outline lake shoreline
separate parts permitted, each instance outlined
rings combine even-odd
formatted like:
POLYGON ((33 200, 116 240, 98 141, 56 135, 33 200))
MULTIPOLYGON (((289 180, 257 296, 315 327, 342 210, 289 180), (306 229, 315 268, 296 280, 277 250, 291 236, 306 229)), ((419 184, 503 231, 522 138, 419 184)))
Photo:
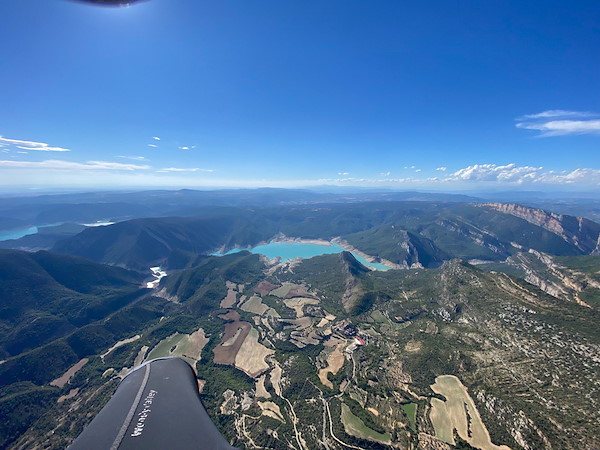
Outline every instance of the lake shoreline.
POLYGON ((383 258, 377 258, 367 254, 357 249, 347 242, 340 237, 335 237, 331 242, 341 247, 345 250, 360 256, 370 263, 378 263, 383 265, 391 269, 407 269, 407 266, 397 264, 383 258))
POLYGON ((321 239, 316 239, 298 238, 290 237, 283 235, 278 235, 266 244, 258 244, 257 246, 261 245, 276 244, 284 243, 287 244, 308 244, 325 246, 329 246, 329 247, 333 246, 332 242, 321 239))
POLYGON ((251 247, 244 248, 236 247, 226 250, 226 247, 222 247, 216 251, 210 254, 214 256, 221 256, 241 251, 248 251, 260 254, 264 257, 264 261, 270 265, 274 265, 285 262, 310 258, 322 254, 340 253, 343 251, 349 251, 362 264, 371 270, 377 271, 378 270, 385 271, 391 269, 406 269, 408 267, 394 263, 388 260, 374 257, 363 252, 355 248, 338 236, 330 241, 322 239, 289 237, 280 233, 267 241, 262 241, 251 247), (267 247, 271 245, 288 245, 295 246, 310 245, 324 247, 323 252, 308 256, 289 257, 281 255, 275 255, 267 253, 262 253, 260 247, 267 247))

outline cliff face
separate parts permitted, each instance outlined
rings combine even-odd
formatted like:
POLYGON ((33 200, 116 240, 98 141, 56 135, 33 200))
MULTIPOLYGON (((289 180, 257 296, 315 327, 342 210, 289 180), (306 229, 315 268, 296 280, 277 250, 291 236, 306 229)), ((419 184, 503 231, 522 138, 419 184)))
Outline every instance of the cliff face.
POLYGON ((600 283, 586 274, 569 268, 556 262, 552 256, 531 249, 525 253, 519 253, 507 259, 508 264, 521 268, 526 275, 524 280, 538 287, 543 291, 555 297, 566 301, 578 303, 583 306, 589 307, 591 306, 580 298, 580 294, 587 288, 600 288, 600 283))
POLYGON ((563 215, 527 207, 521 205, 506 203, 485 203, 477 206, 488 207, 500 212, 520 218, 530 223, 541 227, 557 235, 567 242, 573 244, 583 253, 588 254, 600 251, 600 224, 584 218, 563 215))
POLYGON ((360 264, 350 252, 344 252, 339 255, 344 281, 344 293, 342 299, 343 306, 346 312, 352 312, 359 308, 365 293, 365 277, 369 270, 360 264))
POLYGON ((599 235, 598 240, 596 246, 593 252, 591 253, 594 255, 600 255, 600 237, 599 235))

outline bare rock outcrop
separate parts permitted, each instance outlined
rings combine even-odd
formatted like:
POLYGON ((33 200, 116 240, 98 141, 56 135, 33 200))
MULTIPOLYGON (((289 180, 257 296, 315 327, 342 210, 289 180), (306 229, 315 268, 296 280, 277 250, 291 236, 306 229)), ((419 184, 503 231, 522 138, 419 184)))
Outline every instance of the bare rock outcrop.
POLYGON ((593 252, 598 252, 599 248, 600 232, 600 224, 584 218, 559 214, 515 204, 507 203, 484 203, 476 206, 488 207, 503 213, 508 214, 523 219, 530 223, 541 227, 557 235, 567 242, 573 245, 585 254, 589 254, 593 252))

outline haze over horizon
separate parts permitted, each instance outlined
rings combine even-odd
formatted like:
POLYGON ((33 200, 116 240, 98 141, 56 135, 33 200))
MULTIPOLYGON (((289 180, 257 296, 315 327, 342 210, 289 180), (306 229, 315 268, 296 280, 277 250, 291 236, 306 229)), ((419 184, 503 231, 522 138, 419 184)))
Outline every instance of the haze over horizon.
POLYGON ((286 3, 267 1, 257 3, 150 0, 127 8, 104 8, 58 0, 1 3, 0 14, 4 19, 0 33, 3 68, 0 72, 0 188, 5 189, 61 189, 169 187, 302 187, 328 185, 445 191, 514 190, 545 191, 597 191, 600 187, 600 90, 598 86, 600 9, 595 1, 545 2, 543 10, 536 2, 467 2, 457 6, 438 0, 427 4, 345 1, 286 3))

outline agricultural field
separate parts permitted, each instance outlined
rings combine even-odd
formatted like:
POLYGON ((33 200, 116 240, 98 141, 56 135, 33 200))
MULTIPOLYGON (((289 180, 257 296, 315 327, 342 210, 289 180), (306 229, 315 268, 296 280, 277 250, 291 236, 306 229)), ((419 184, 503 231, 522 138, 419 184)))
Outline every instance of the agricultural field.
MULTIPOLYGON (((600 364, 597 358, 599 348, 594 309, 554 298, 535 287, 503 273, 487 273, 457 261, 436 269, 411 269, 382 272, 367 271, 345 254, 317 257, 297 263, 292 270, 285 264, 268 266, 255 255, 243 254, 206 259, 201 265, 164 278, 166 293, 179 299, 177 304, 159 298, 143 303, 154 308, 149 320, 103 341, 87 363, 63 379, 63 387, 49 386, 50 381, 66 375, 82 358, 74 358, 58 373, 47 379, 45 386, 56 391, 50 402, 60 408, 60 418, 68 424, 77 411, 68 409, 88 401, 102 404, 125 373, 143 361, 162 356, 181 356, 196 369, 203 404, 223 434, 238 448, 299 449, 326 448, 330 450, 399 448, 426 449, 475 448, 486 449, 545 449, 551 441, 560 449, 597 448, 594 428, 599 420, 596 382, 600 364), (565 439, 563 430, 569 428, 571 434, 565 439)), ((28 434, 28 439, 61 439, 47 434, 52 417, 47 417, 28 434)))
POLYGON ((232 365, 235 363, 236 357, 240 349, 251 329, 251 325, 249 323, 241 321, 235 321, 225 325, 225 330, 221 342, 214 350, 214 362, 218 364, 225 364, 232 365))
POLYGON ((418 405, 415 403, 408 403, 402 405, 402 408, 406 414, 409 419, 409 421, 410 425, 413 430, 416 429, 416 420, 418 405))
POLYGON ((235 366, 251 377, 254 378, 270 368, 266 361, 269 355, 275 354, 275 351, 266 347, 259 342, 259 334, 257 330, 253 328, 251 328, 235 357, 235 366))
POLYGON ((157 358, 164 357, 181 357, 194 367, 196 362, 200 360, 203 348, 210 340, 206 337, 203 329, 200 328, 190 334, 182 334, 176 333, 160 341, 148 354, 145 358, 146 361, 157 358))
POLYGON ((56 379, 50 382, 50 385, 58 387, 63 388, 80 369, 88 363, 89 359, 87 358, 83 358, 67 370, 63 375, 56 379))
POLYGON ((391 437, 389 433, 378 433, 367 426, 365 424, 360 418, 354 415, 346 404, 341 405, 342 410, 341 417, 342 422, 347 433, 352 436, 377 442, 384 444, 391 444, 391 437))
POLYGON ((466 388, 456 376, 450 375, 443 375, 437 377, 431 388, 436 394, 440 394, 446 398, 445 402, 435 398, 430 399, 432 407, 430 417, 437 437, 446 442, 454 445, 455 441, 453 435, 455 429, 459 436, 473 446, 485 450, 509 450, 509 446, 495 446, 491 441, 489 433, 481 418, 476 406, 466 388))

